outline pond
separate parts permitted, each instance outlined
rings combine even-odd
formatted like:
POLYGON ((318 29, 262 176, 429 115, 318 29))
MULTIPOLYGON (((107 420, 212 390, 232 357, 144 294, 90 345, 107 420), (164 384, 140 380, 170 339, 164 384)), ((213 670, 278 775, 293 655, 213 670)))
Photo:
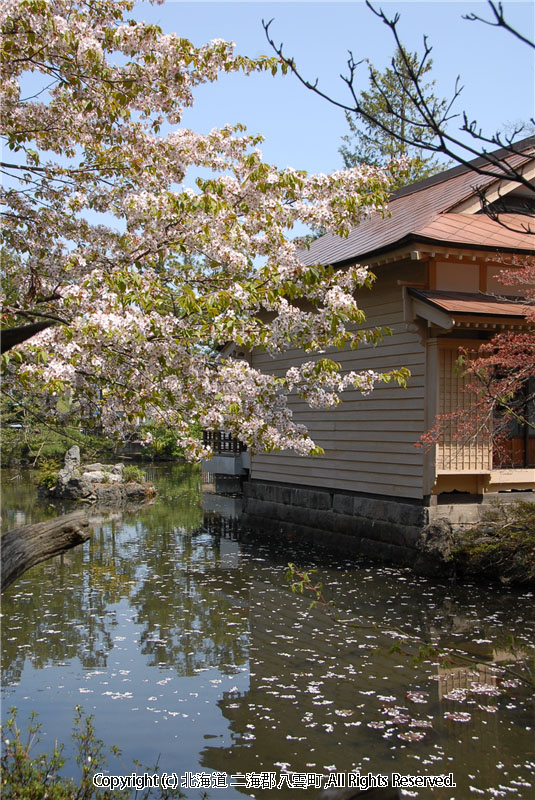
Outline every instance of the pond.
MULTIPOLYGON (((241 527, 231 508, 229 516, 203 510, 201 475, 193 468, 174 466, 152 470, 159 494, 155 502, 133 513, 93 516, 91 541, 25 573, 2 597, 3 708, 17 707, 20 725, 35 711, 43 725, 42 749, 51 750, 56 739, 69 745, 75 705, 94 715, 97 736, 122 750, 121 763, 109 763, 109 774, 131 774, 134 760, 180 777, 187 798, 198 798, 204 784, 211 800, 251 797, 284 799, 318 796, 318 782, 347 780, 347 774, 452 775, 455 788, 404 788, 404 797, 463 798, 535 797, 535 710, 523 663, 535 640, 535 612, 532 592, 430 580, 412 575, 410 571, 346 559, 275 538, 268 541, 241 527), (321 583, 329 606, 309 607, 313 597, 292 592, 286 573, 290 561, 301 570, 318 569, 310 578, 321 583), (445 661, 426 641, 453 655, 445 661)), ((52 515, 55 509, 38 503, 30 479, 4 474, 3 529, 52 515)))

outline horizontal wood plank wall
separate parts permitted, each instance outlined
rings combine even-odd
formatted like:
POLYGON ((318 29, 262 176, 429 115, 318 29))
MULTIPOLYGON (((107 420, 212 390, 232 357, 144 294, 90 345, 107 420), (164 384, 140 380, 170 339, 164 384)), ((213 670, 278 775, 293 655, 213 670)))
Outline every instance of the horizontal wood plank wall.
MULTIPOLYGON (((379 384, 368 398, 355 391, 345 392, 340 406, 326 411, 312 409, 298 398, 291 398, 290 404, 297 422, 305 424, 315 442, 325 450, 324 456, 314 458, 302 457, 285 452, 253 455, 251 462, 251 477, 257 480, 272 481, 419 499, 423 497, 423 453, 413 445, 424 430, 425 375, 425 348, 419 333, 408 330, 403 318, 402 291, 396 280, 422 281, 426 273, 422 264, 409 264, 382 267, 374 288, 359 293, 358 300, 367 314, 367 326, 389 326, 394 333, 377 346, 362 346, 359 350, 327 353, 329 357, 340 362, 345 370, 373 369, 383 371, 402 366, 410 368, 411 376, 406 389, 387 384, 379 384)), ((254 351, 252 359, 253 367, 280 375, 292 366, 311 359, 310 355, 292 349, 274 359, 264 352, 254 351)))

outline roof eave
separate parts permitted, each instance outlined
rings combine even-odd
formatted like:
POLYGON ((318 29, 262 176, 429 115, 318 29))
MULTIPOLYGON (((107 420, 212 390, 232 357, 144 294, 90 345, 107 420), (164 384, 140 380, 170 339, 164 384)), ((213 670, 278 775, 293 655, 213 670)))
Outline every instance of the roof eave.
POLYGON ((366 262, 375 260, 385 255, 413 244, 423 244, 442 248, 477 250, 495 254, 502 253, 512 253, 522 255, 535 255, 535 235, 534 239, 534 248, 501 247, 460 241, 441 240, 437 238, 424 236, 419 234, 411 233, 394 242, 367 252, 356 254, 348 258, 331 263, 331 267, 342 268, 360 262, 366 262))

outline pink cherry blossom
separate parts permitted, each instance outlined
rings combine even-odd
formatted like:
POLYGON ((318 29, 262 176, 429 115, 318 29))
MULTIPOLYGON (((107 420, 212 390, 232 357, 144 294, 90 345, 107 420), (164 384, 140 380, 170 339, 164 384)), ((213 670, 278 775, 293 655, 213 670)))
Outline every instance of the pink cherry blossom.
POLYGON ((102 0, 90 4, 68 0, 33 3, 23 0, 3 2, 0 18, 5 49, 0 84, 4 128, 3 323, 7 328, 44 320, 54 324, 3 357, 4 391, 12 397, 30 387, 39 391, 49 420, 64 421, 68 416, 101 425, 108 434, 122 438, 151 419, 169 426, 193 459, 208 454, 191 430, 194 423, 209 429, 224 428, 257 449, 290 449, 307 456, 319 451, 305 429, 294 421, 286 398, 293 392, 317 409, 335 406, 346 388, 368 394, 379 381, 406 380, 407 371, 343 373, 336 362, 323 356, 325 350, 376 342, 381 332, 365 330, 356 292, 368 290, 374 280, 364 265, 333 271, 320 266, 304 267, 291 229, 300 222, 344 236, 367 214, 385 210, 392 172, 366 165, 328 175, 313 175, 264 163, 259 147, 262 141, 237 123, 202 134, 180 126, 184 110, 193 104, 196 86, 217 80, 220 73, 275 71, 281 66, 275 58, 237 56, 233 44, 217 39, 199 48, 175 33, 163 34, 157 26, 126 19, 132 0, 102 0), (247 355, 255 346, 273 354, 296 348, 310 354, 310 360, 280 375, 262 374, 247 362, 225 356, 230 341, 247 355), (196 189, 184 185, 185 174, 197 174, 196 189), (24 97, 33 80, 38 89, 24 97))

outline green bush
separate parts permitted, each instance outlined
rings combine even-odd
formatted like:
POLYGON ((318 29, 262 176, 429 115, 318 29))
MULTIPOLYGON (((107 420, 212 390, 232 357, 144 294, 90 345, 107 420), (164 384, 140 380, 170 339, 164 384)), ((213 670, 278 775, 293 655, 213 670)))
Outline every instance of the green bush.
POLYGON ((129 465, 124 468, 123 473, 123 477, 124 481, 129 482, 133 482, 144 483, 146 479, 143 470, 138 467, 134 465, 129 465))
POLYGON ((463 535, 456 557, 464 573, 495 578, 507 583, 535 584, 535 502, 515 501, 508 503, 493 503, 487 510, 481 522, 469 528, 463 535))
POLYGON ((18 464, 33 466, 39 465, 45 459, 57 459, 62 465, 65 452, 75 443, 79 445, 85 461, 109 461, 113 456, 115 443, 105 438, 96 431, 81 431, 77 425, 58 425, 54 430, 48 422, 41 421, 42 412, 39 392, 30 387, 23 397, 2 397, 0 403, 2 426, 2 437, 0 437, 0 457, 3 465, 18 464))
POLYGON ((37 472, 35 480, 38 486, 48 489, 52 489, 56 484, 60 467, 59 461, 54 458, 41 458, 39 469, 37 472))
POLYGON ((151 434, 152 439, 145 447, 145 452, 148 457, 157 460, 176 460, 185 458, 183 451, 177 444, 176 435, 173 430, 167 427, 151 424, 145 428, 145 432, 151 434))
MULTIPOLYGON (((76 706, 72 738, 76 751, 75 760, 81 772, 77 783, 74 779, 62 776, 61 771, 66 762, 63 752, 65 746, 56 744, 52 752, 31 757, 30 752, 32 747, 41 741, 39 737, 41 726, 35 713, 31 715, 25 740, 17 724, 17 712, 14 708, 10 710, 10 717, 2 727, 1 792, 3 800, 103 800, 129 800, 133 793, 127 789, 114 791, 93 786, 93 775, 105 771, 107 761, 102 740, 96 739, 92 716, 85 715, 81 707, 76 706)), ((147 788, 136 793, 137 800, 146 800, 151 797, 166 800, 185 797, 179 789, 173 790, 147 788)), ((155 773, 157 769, 149 770, 136 764, 138 774, 144 772, 155 773)), ((115 747, 111 747, 110 754, 118 758, 121 752, 115 747)), ((133 771, 119 767, 115 774, 128 774, 133 771)))

